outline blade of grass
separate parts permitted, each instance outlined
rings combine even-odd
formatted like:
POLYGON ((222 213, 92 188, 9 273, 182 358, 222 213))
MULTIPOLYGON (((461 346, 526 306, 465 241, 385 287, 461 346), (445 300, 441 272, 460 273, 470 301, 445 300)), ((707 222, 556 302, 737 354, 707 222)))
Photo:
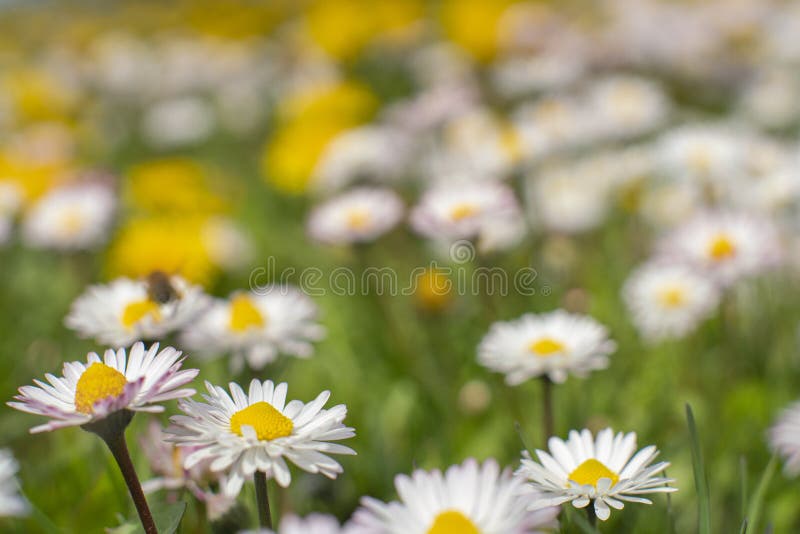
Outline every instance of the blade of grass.
MULTIPOLYGON (((743 454, 740 458, 739 472, 740 470, 740 486, 741 508, 742 514, 746 514, 748 506, 748 497, 747 462, 746 458, 743 454)), ((746 515, 743 515, 742 520, 746 522, 746 515)))
POLYGON ((747 522, 749 526, 745 532, 757 532, 760 517, 767 490, 777 468, 777 458, 773 456, 764 471, 759 481, 747 511, 747 522))
POLYGON ((686 407, 686 414, 691 443, 691 448, 696 491, 698 502, 698 530, 699 534, 711 534, 710 509, 710 499, 707 476, 705 471, 700 444, 694 417, 691 407, 687 402, 686 407))

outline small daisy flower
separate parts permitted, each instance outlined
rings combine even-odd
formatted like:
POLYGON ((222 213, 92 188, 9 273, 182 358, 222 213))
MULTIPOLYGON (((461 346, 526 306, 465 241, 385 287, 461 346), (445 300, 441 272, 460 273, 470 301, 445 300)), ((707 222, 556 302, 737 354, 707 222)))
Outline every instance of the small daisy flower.
POLYGON ((661 244, 661 251, 664 257, 671 260, 685 263, 710 276, 723 285, 729 285, 744 277, 758 274, 777 264, 780 260, 782 248, 776 228, 769 219, 752 215, 724 212, 718 213, 704 213, 696 216, 664 238, 661 244))
POLYGON ((478 361, 489 369, 506 374, 506 383, 517 385, 533 377, 544 376, 557 383, 564 383, 569 373, 583 378, 591 371, 607 368, 609 355, 616 350, 616 343, 608 337, 608 329, 591 317, 559 310, 543 314, 527 314, 516 320, 494 323, 478 347, 478 361))
POLYGON ((308 232, 314 240, 327 244, 340 245, 373 241, 396 226, 402 218, 404 209, 402 201, 397 194, 387 189, 369 188, 364 187, 353 190, 327 201, 313 210, 308 221, 308 232))
POLYGON ((126 346, 138 340, 159 340, 170 333, 180 329, 198 316, 209 305, 210 300, 200 287, 190 284, 181 277, 155 273, 148 278, 139 280, 120 278, 108 284, 91 286, 75 300, 65 321, 66 326, 74 330, 82 337, 96 339, 99 343, 114 346, 126 346))
POLYGON ((226 299, 217 299, 199 319, 190 324, 184 332, 183 341, 187 346, 200 351, 211 353, 232 352, 237 366, 245 361, 254 369, 260 369, 277 358, 279 353, 308 359, 313 353, 313 343, 323 338, 326 330, 317 323, 318 308, 309 297, 296 288, 271 286, 257 294, 253 292, 237 292, 226 299))
POLYGON ((414 207, 410 215, 410 222, 415 231, 427 237, 444 241, 478 237, 485 224, 494 219, 506 217, 518 213, 518 204, 511 189, 503 184, 488 182, 465 181, 438 185, 424 193, 418 204, 414 207))
POLYGON ((583 508, 593 503, 595 515, 603 521, 610 517, 610 506, 620 511, 626 502, 653 504, 650 500, 640 496, 649 493, 664 493, 678 491, 666 485, 674 480, 657 475, 669 466, 668 462, 653 463, 659 452, 654 445, 648 446, 636 452, 636 434, 632 432, 627 434, 619 433, 615 435, 609 427, 599 432, 594 439, 590 430, 571 431, 567 442, 552 436, 548 442, 549 453, 541 450, 536 451, 539 463, 525 450, 517 474, 528 480, 533 489, 542 493, 542 497, 529 505, 534 510, 547 506, 557 506, 570 501, 577 508, 583 508))
POLYGON ((417 470, 410 476, 400 475, 395 478, 395 485, 400 501, 385 503, 367 497, 362 500, 363 508, 356 512, 352 522, 373 534, 529 534, 554 526, 559 509, 551 507, 530 512, 527 508, 528 497, 524 495, 524 480, 513 476, 510 470, 501 470, 497 462, 490 459, 481 464, 472 458, 462 464, 451 466, 446 472, 417 470))
POLYGON ((29 513, 30 507, 26 500, 19 494, 19 483, 16 475, 19 470, 19 466, 12 453, 8 450, 0 450, 0 517, 13 517, 24 516, 29 513))
POLYGON ((257 471, 275 479, 280 486, 287 487, 292 480, 286 459, 309 473, 320 473, 333 480, 343 471, 342 466, 328 455, 333 454, 356 454, 352 449, 333 442, 353 437, 355 431, 342 423, 348 411, 344 404, 328 409, 323 408, 330 396, 330 391, 323 392, 313 401, 307 404, 296 400, 286 403, 287 384, 253 380, 247 394, 235 383, 230 384, 230 395, 222 388, 206 382, 208 394, 203 396, 206 402, 188 400, 180 402, 179 407, 186 414, 171 417, 172 426, 166 431, 173 435, 172 440, 180 446, 197 447, 185 458, 184 467, 189 470, 201 462, 210 462, 210 469, 217 473, 225 473, 227 477, 223 489, 226 494, 232 496, 238 495, 246 478, 252 477, 257 471))
POLYGON ((663 169, 667 174, 681 180, 710 184, 720 184, 736 174, 741 163, 741 149, 740 144, 729 128, 715 125, 690 125, 673 129, 662 136, 657 145, 656 153, 663 169))
POLYGON ((111 187, 95 182, 62 186, 53 190, 37 201, 25 214, 22 224, 22 240, 31 247, 64 250, 76 250, 93 249, 105 241, 111 225, 116 201, 111 187))
POLYGON ((266 529, 241 531, 239 534, 347 534, 356 534, 355 530, 347 528, 341 526, 336 518, 330 515, 317 513, 313 513, 303 518, 293 515, 289 515, 283 518, 278 529, 274 532, 266 529))
POLYGON ((699 323, 713 314, 719 302, 720 296, 717 286, 705 277, 684 266, 678 265, 666 265, 654 262, 645 265, 636 270, 625 283, 622 291, 623 297, 636 327, 647 340, 655 341, 667 338, 681 338, 693 331, 699 323))
POLYGON ((600 133, 616 137, 624 137, 642 134, 655 128, 665 120, 668 110, 667 100, 662 90, 654 82, 641 78, 629 76, 615 76, 598 81, 590 88, 589 105, 600 133))
POLYGON ((785 465, 784 470, 787 475, 794 476, 800 474, 800 402, 796 402, 785 409, 776 423, 770 428, 768 436, 769 442, 773 450, 785 459, 785 465))
POLYGON ((64 363, 62 378, 46 373, 47 383, 34 379, 36 386, 24 386, 19 389, 19 394, 8 405, 20 411, 48 417, 50 421, 30 429, 32 433, 50 431, 69 426, 82 426, 102 420, 117 412, 124 411, 162 412, 161 402, 193 395, 196 390, 181 387, 194 380, 199 371, 195 369, 181 370, 183 359, 180 352, 169 346, 160 351, 157 343, 146 350, 143 343, 137 343, 131 348, 129 357, 125 349, 107 350, 102 359, 95 353, 90 353, 85 364, 79 361, 64 363))

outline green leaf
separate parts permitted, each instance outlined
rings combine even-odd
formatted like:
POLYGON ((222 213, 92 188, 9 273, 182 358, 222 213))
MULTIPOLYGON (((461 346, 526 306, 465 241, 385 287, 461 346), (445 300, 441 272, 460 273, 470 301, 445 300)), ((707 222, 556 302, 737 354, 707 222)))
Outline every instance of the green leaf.
MULTIPOLYGON (((159 533, 162 534, 174 534, 177 532, 183 516, 186 510, 187 505, 184 501, 176 503, 156 503, 151 506, 151 512, 159 533)), ((142 525, 136 520, 131 520, 118 527, 105 529, 107 534, 145 534, 142 525)))
POLYGON ((698 518, 699 523, 698 528, 699 534, 711 534, 710 509, 710 499, 707 476, 705 470, 700 444, 694 417, 691 407, 687 402, 686 407, 687 422, 690 436, 694 476, 699 509, 698 518))
MULTIPOLYGON (((569 511, 571 521, 575 523, 580 529, 584 534, 598 534, 598 529, 592 526, 582 513, 575 509, 571 506, 566 507, 569 511)), ((593 502, 588 505, 593 507, 593 502)))
POLYGON ((764 471, 753 495, 747 511, 747 528, 744 532, 757 532, 757 529, 766 492, 777 468, 777 458, 773 456, 764 471))

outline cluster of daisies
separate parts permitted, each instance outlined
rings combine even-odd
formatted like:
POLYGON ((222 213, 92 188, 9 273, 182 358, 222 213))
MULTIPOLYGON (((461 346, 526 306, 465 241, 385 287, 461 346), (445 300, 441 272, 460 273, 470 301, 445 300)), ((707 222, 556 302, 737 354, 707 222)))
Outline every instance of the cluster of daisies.
MULTIPOLYGON (((185 358, 180 351, 154 343, 148 347, 140 340, 164 340, 174 334, 184 343, 235 354, 260 367, 280 353, 309 356, 313 341, 323 333, 314 304, 297 290, 238 294, 217 302, 178 276, 155 273, 144 280, 119 279, 107 285, 92 286, 75 301, 66 325, 107 345, 133 347, 107 350, 102 356, 91 352, 85 361, 65 362, 61 377, 50 374, 21 389, 10 407, 48 418, 31 430, 36 433, 77 425, 102 437, 125 472, 125 430, 136 412, 163 413, 163 402, 179 398, 180 414, 171 416, 171 425, 165 430, 154 420, 139 441, 156 477, 142 484, 125 476, 138 509, 142 503, 141 492, 187 490, 205 505, 210 520, 219 519, 232 508, 246 481, 263 477, 285 488, 293 481, 289 465, 334 479, 344 471, 332 455, 356 454, 352 449, 337 442, 353 437, 355 429, 345 426, 346 405, 326 406, 331 394, 326 390, 309 402, 288 399, 288 384, 253 379, 246 390, 232 381, 227 389, 207 382, 201 400, 194 400, 195 390, 188 385, 199 375, 198 369, 184 369, 185 358)), ((494 459, 480 463, 472 459, 441 472, 419 470, 396 478, 398 500, 387 503, 366 497, 352 519, 342 527, 332 518, 316 514, 304 519, 289 516, 282 521, 279 532, 323 528, 333 532, 398 534, 412 532, 423 534, 533 532, 553 527, 563 502, 580 508, 592 505, 593 514, 603 520, 626 502, 650 502, 643 493, 675 491, 661 474, 667 462, 653 463, 659 451, 651 446, 636 452, 636 436, 605 429, 593 437, 589 431, 571 432, 567 441, 551 436, 547 451, 537 450, 538 462, 526 451, 516 472, 501 468, 494 459)), ((539 376, 563 383, 568 374, 582 375, 605 366, 615 346, 606 329, 590 318, 559 311, 541 316, 528 315, 515 322, 495 324, 479 348, 481 363, 506 374, 511 385, 539 376)), ((24 512, 26 504, 13 494, 8 499, 10 509, 24 512)))

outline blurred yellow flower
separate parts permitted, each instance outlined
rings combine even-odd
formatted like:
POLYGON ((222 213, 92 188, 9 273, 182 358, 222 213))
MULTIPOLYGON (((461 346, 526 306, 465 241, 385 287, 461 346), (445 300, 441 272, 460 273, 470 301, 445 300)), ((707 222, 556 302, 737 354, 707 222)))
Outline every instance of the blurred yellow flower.
POLYGON ((446 270, 434 267, 429 267, 416 278, 416 286, 415 297, 419 306, 425 310, 434 311, 439 311, 445 308, 452 300, 452 282, 446 270))
POLYGON ((270 183, 283 192, 295 194, 303 193, 308 187, 314 170, 327 145, 336 135, 369 119, 377 104, 375 97, 363 86, 350 81, 300 92, 289 98, 280 105, 278 112, 279 121, 274 134, 265 147, 262 158, 262 171, 270 183))
POLYGON ((37 198, 64 179, 71 169, 67 162, 57 161, 40 161, 15 151, 0 149, 0 182, 10 182, 18 186, 23 193, 23 202, 29 202, 37 198))
POLYGON ((472 55, 477 61, 487 61, 493 58, 497 52, 500 41, 499 27, 502 17, 510 5, 518 2, 518 0, 443 0, 441 10, 441 19, 444 32, 449 39, 472 55))
POLYGON ((334 2, 327 0, 316 0, 306 12, 306 23, 310 37, 320 48, 335 59, 344 60, 352 59, 374 40, 381 39, 399 39, 424 15, 424 4, 419 0, 386 0, 379 2, 372 2, 368 0, 341 0, 334 2))
POLYGON ((129 200, 136 208, 154 212, 185 212, 211 214, 222 212, 227 208, 225 199, 209 188, 209 171, 198 162, 185 158, 169 158, 145 162, 133 167, 128 174, 127 192, 129 200))
POLYGON ((126 276, 131 277, 144 277, 156 270, 171 274, 179 274, 188 280, 205 286, 217 275, 217 267, 213 264, 203 238, 203 231, 206 221, 203 217, 185 217, 153 216, 155 217, 132 218, 120 229, 109 250, 107 261, 107 270, 110 277, 126 276))
POLYGON ((44 71, 33 69, 15 69, 9 71, 4 75, 1 86, 10 96, 15 115, 24 121, 32 121, 62 118, 69 113, 76 100, 76 94, 74 90, 63 83, 54 76, 44 71))

